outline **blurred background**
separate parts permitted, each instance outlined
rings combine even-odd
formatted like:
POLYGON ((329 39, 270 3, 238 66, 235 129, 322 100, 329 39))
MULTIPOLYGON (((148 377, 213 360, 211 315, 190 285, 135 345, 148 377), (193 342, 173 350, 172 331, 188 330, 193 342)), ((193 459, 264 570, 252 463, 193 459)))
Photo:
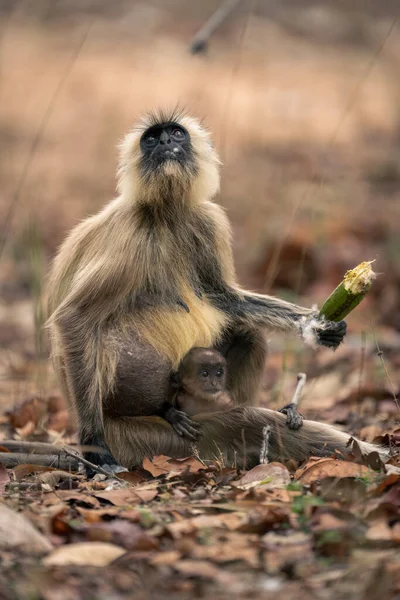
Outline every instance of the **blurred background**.
POLYGON ((211 38, 205 52, 192 54, 189 46, 198 31, 221 4, 220 0, 193 2, 181 0, 0 0, 0 243, 0 408, 4 409, 30 398, 57 394, 57 387, 47 366, 40 303, 46 269, 63 237, 79 220, 101 208, 114 195, 118 142, 142 113, 153 108, 182 106, 209 126, 223 162, 220 202, 226 209, 233 225, 235 257, 240 284, 309 305, 322 302, 341 280, 346 270, 365 260, 376 260, 374 268, 380 274, 370 295, 348 319, 349 341, 336 352, 306 350, 297 340, 271 335, 271 356, 267 367, 263 401, 281 403, 292 394, 297 370, 304 369, 310 377, 304 404, 309 413, 349 424, 349 415, 371 415, 364 424, 399 417, 394 398, 399 386, 400 360, 400 33, 398 0, 241 0, 211 38))

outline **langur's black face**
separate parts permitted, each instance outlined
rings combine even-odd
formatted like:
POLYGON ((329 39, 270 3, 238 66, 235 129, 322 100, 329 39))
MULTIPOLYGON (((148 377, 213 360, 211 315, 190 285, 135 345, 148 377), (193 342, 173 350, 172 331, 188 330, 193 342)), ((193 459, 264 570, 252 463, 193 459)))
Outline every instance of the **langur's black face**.
POLYGON ((140 142, 140 146, 142 153, 141 166, 145 174, 150 174, 170 161, 178 164, 186 170, 193 170, 195 167, 194 156, 189 133, 183 126, 175 122, 168 122, 154 125, 146 130, 142 136, 140 142))

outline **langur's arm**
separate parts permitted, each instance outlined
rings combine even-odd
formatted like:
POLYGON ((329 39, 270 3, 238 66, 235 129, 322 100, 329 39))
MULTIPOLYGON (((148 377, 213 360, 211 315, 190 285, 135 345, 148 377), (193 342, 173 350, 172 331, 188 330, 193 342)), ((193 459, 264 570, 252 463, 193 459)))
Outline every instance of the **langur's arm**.
POLYGON ((305 342, 311 345, 323 345, 328 347, 335 348, 341 343, 346 332, 347 327, 344 321, 336 323, 319 318, 317 310, 305 308, 271 296, 244 291, 239 288, 227 286, 224 291, 218 290, 209 296, 210 301, 223 311, 228 313, 238 324, 242 323, 246 326, 263 328, 271 330, 290 331, 299 333, 305 342))
POLYGON ((336 348, 342 342, 347 330, 347 326, 345 321, 336 322, 328 321, 318 316, 318 311, 314 309, 310 309, 299 306, 274 297, 243 291, 243 297, 244 309, 250 320, 262 326, 278 330, 295 331, 299 332, 304 341, 312 345, 317 344, 332 348, 336 348))
POLYGON ((214 305, 231 315, 239 323, 244 322, 246 326, 285 331, 291 331, 299 333, 306 342, 312 345, 319 344, 334 348, 340 344, 346 332, 346 324, 342 321, 338 323, 329 322, 318 318, 318 311, 302 307, 268 295, 258 294, 243 290, 237 285, 232 254, 230 225, 222 208, 214 204, 210 209, 210 214, 216 224, 215 255, 218 259, 221 278, 213 283, 213 293, 207 294, 214 305))

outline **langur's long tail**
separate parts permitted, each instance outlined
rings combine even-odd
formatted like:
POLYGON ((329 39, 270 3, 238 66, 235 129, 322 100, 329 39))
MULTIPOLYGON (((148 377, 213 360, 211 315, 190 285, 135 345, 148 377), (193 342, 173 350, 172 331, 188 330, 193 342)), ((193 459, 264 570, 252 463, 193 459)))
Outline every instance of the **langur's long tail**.
MULTIPOLYGON (((351 436, 332 426, 314 421, 304 420, 302 428, 295 431, 289 429, 286 424, 286 416, 270 409, 247 407, 236 407, 230 410, 208 414, 198 415, 192 418, 201 424, 201 436, 195 446, 201 459, 222 459, 224 464, 248 468, 258 464, 263 437, 262 429, 267 425, 271 426, 268 457, 270 461, 304 460, 310 456, 328 456, 335 454, 342 457, 349 453, 348 443, 351 436)), ((107 442, 116 459, 123 465, 129 468, 140 466, 144 458, 162 454, 177 458, 189 456, 194 452, 193 444, 188 440, 179 436, 166 421, 157 417, 129 417, 113 418, 107 417, 105 421, 105 433, 107 442)), ((363 455, 376 450, 384 461, 389 457, 388 452, 385 448, 357 440, 363 455)))

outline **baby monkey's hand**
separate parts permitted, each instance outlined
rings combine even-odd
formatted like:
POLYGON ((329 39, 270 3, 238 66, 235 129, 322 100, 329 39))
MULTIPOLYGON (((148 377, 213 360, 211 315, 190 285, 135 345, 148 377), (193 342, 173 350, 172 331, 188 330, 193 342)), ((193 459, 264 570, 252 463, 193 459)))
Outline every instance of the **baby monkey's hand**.
POLYGON ((185 412, 178 410, 173 407, 169 407, 166 411, 164 415, 165 420, 169 422, 178 434, 183 437, 186 437, 193 441, 197 440, 200 434, 199 429, 199 424, 191 420, 185 412))

